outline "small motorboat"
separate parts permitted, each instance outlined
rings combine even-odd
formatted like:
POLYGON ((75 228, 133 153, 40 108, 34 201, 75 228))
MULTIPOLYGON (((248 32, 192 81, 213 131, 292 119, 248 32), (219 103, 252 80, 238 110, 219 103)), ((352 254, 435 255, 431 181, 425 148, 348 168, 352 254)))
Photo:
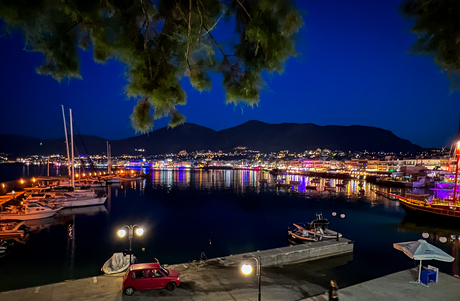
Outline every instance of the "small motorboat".
POLYGON ((293 223, 294 227, 297 229, 296 233, 302 233, 306 237, 312 237, 318 241, 325 239, 337 238, 337 235, 342 238, 342 234, 332 230, 328 228, 329 222, 328 220, 323 218, 322 213, 316 213, 316 219, 309 223, 293 223), (308 232, 308 236, 304 234, 308 232))
MULTIPOLYGON (((129 268, 130 264, 130 258, 129 254, 124 253, 120 252, 117 252, 113 254, 111 258, 110 258, 106 261, 101 269, 105 274, 113 274, 120 273, 125 271, 129 268)), ((136 261, 136 257, 132 254, 131 263, 135 263, 136 261)))
POLYGON ((299 228, 291 229, 288 226, 288 240, 291 239, 292 239, 295 241, 309 242, 313 242, 318 241, 318 237, 313 236, 307 231, 300 230, 299 228))

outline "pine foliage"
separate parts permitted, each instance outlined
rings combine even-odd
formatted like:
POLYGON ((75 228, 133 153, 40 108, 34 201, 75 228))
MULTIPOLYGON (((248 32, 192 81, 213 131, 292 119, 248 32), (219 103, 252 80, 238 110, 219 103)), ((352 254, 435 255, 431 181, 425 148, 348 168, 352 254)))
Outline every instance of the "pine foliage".
POLYGON ((442 71, 446 72, 451 81, 451 88, 456 89, 460 88, 460 1, 456 0, 405 0, 401 8, 402 13, 406 16, 415 19, 415 23, 411 30, 418 35, 416 43, 412 47, 412 51, 419 54, 427 54, 434 55, 435 62, 439 65, 442 71))
POLYGON ((200 91, 212 89, 211 73, 222 73, 227 103, 243 102, 252 105, 257 104, 264 84, 261 72, 282 72, 285 61, 296 54, 295 43, 296 34, 303 23, 302 17, 291 0, 103 0, 99 1, 83 0, 0 0, 0 15, 9 29, 20 29, 25 36, 27 49, 44 54, 43 63, 35 70, 40 74, 49 75, 58 81, 80 77, 80 62, 78 49, 92 49, 94 60, 102 64, 113 57, 127 65, 128 84, 125 89, 128 96, 139 100, 131 115, 132 125, 137 131, 146 132, 152 128, 154 119, 170 115, 169 126, 176 126, 186 120, 177 110, 176 106, 186 104, 186 95, 179 80, 186 75, 194 88, 200 91), (235 41, 225 37, 214 36, 214 29, 222 25, 234 24, 236 34, 235 41))

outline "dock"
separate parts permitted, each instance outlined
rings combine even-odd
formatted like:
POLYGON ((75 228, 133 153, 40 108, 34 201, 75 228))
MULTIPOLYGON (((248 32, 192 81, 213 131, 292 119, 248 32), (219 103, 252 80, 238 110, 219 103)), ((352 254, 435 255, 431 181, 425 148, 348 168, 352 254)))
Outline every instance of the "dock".
POLYGON ((312 243, 265 250, 167 266, 180 272, 181 284, 173 291, 168 291, 164 289, 140 292, 136 292, 133 296, 128 297, 122 293, 122 274, 113 276, 103 275, 87 278, 4 292, 0 292, 0 301, 14 301, 35 300, 39 301, 86 300, 102 301, 163 299, 168 300, 207 300, 211 301, 244 300, 256 300, 258 290, 257 275, 244 276, 240 270, 241 264, 253 257, 259 257, 261 262, 262 286, 262 300, 298 300, 323 293, 327 289, 313 281, 308 281, 299 271, 308 270, 301 265, 308 261, 327 258, 335 264, 345 264, 352 259, 353 244, 350 240, 343 238, 338 241, 332 239, 312 243))
MULTIPOLYGON (((25 301, 29 300, 46 301, 60 301, 64 300, 83 301, 128 301, 157 300, 180 301, 190 300, 211 301, 226 301, 230 300, 255 301, 258 295, 257 275, 243 276, 239 269, 241 260, 256 256, 261 258, 262 266, 261 296, 263 301, 327 301, 328 280, 319 285, 315 274, 304 273, 308 270, 308 262, 302 263, 297 261, 299 254, 304 254, 306 260, 325 258, 324 263, 336 266, 345 264, 352 259, 352 253, 346 252, 336 256, 311 256, 320 250, 335 249, 335 252, 342 252, 347 248, 345 244, 353 244, 342 238, 340 242, 331 241, 260 251, 167 266, 181 272, 181 285, 171 292, 164 289, 139 292, 135 292, 133 296, 125 296, 121 291, 122 275, 109 276, 105 275, 10 291, 0 292, 0 301, 25 301), (282 261, 291 258, 290 264, 280 265, 282 261), (280 254, 284 254, 285 259, 281 259, 280 254)), ((430 283, 428 287, 412 282, 418 277, 416 268, 394 273, 362 283, 339 289, 338 293, 340 301, 374 300, 378 301, 397 300, 419 301, 446 300, 460 300, 460 279, 443 273, 438 273, 438 283, 430 283)))

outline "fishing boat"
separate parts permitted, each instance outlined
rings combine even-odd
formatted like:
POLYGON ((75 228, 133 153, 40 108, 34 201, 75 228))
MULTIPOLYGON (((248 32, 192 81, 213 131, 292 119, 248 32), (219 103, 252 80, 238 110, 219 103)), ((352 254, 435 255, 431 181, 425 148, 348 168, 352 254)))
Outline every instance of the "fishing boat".
MULTIPOLYGON (((125 271, 129 268, 130 264, 130 258, 129 254, 125 254, 121 252, 118 252, 113 254, 111 258, 110 258, 106 261, 101 269, 105 274, 115 274, 120 273, 125 271)), ((131 263, 135 263, 136 262, 136 258, 133 254, 131 261, 131 263)))
POLYGON ((309 241, 320 241, 324 239, 329 239, 333 238, 342 237, 342 234, 332 230, 328 228, 329 222, 328 220, 324 218, 321 212, 317 212, 316 215, 316 219, 309 223, 293 223, 294 227, 294 230, 290 230, 291 233, 288 232, 289 235, 294 238, 309 241))
POLYGON ((307 242, 313 242, 318 241, 318 237, 313 236, 308 233, 308 231, 299 230, 298 228, 293 228, 295 229, 288 228, 288 239, 293 239, 298 241, 307 242))
POLYGON ((0 220, 28 220, 45 218, 53 216, 63 207, 56 208, 54 209, 36 202, 30 203, 26 202, 23 206, 16 206, 11 209, 4 211, 0 211, 0 220))

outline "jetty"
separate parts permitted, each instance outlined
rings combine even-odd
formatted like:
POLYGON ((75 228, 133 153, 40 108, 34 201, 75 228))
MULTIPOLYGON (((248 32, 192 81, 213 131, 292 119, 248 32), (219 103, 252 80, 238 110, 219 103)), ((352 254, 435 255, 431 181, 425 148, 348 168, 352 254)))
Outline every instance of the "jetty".
POLYGON ((259 251, 167 266, 180 272, 181 284, 174 291, 160 290, 137 292, 132 296, 128 297, 122 293, 122 274, 114 275, 101 275, 93 277, 4 292, 0 292, 0 301, 14 301, 35 300, 40 301, 83 300, 98 301, 163 299, 168 300, 211 300, 215 301, 234 300, 255 300, 257 296, 257 275, 244 276, 240 270, 241 264, 252 257, 261 258, 262 292, 263 300, 298 300, 323 293, 326 288, 313 281, 308 281, 302 274, 309 270, 301 265, 308 261, 328 258, 335 265, 342 265, 352 260, 353 242, 342 237, 340 241, 330 240, 259 251))

